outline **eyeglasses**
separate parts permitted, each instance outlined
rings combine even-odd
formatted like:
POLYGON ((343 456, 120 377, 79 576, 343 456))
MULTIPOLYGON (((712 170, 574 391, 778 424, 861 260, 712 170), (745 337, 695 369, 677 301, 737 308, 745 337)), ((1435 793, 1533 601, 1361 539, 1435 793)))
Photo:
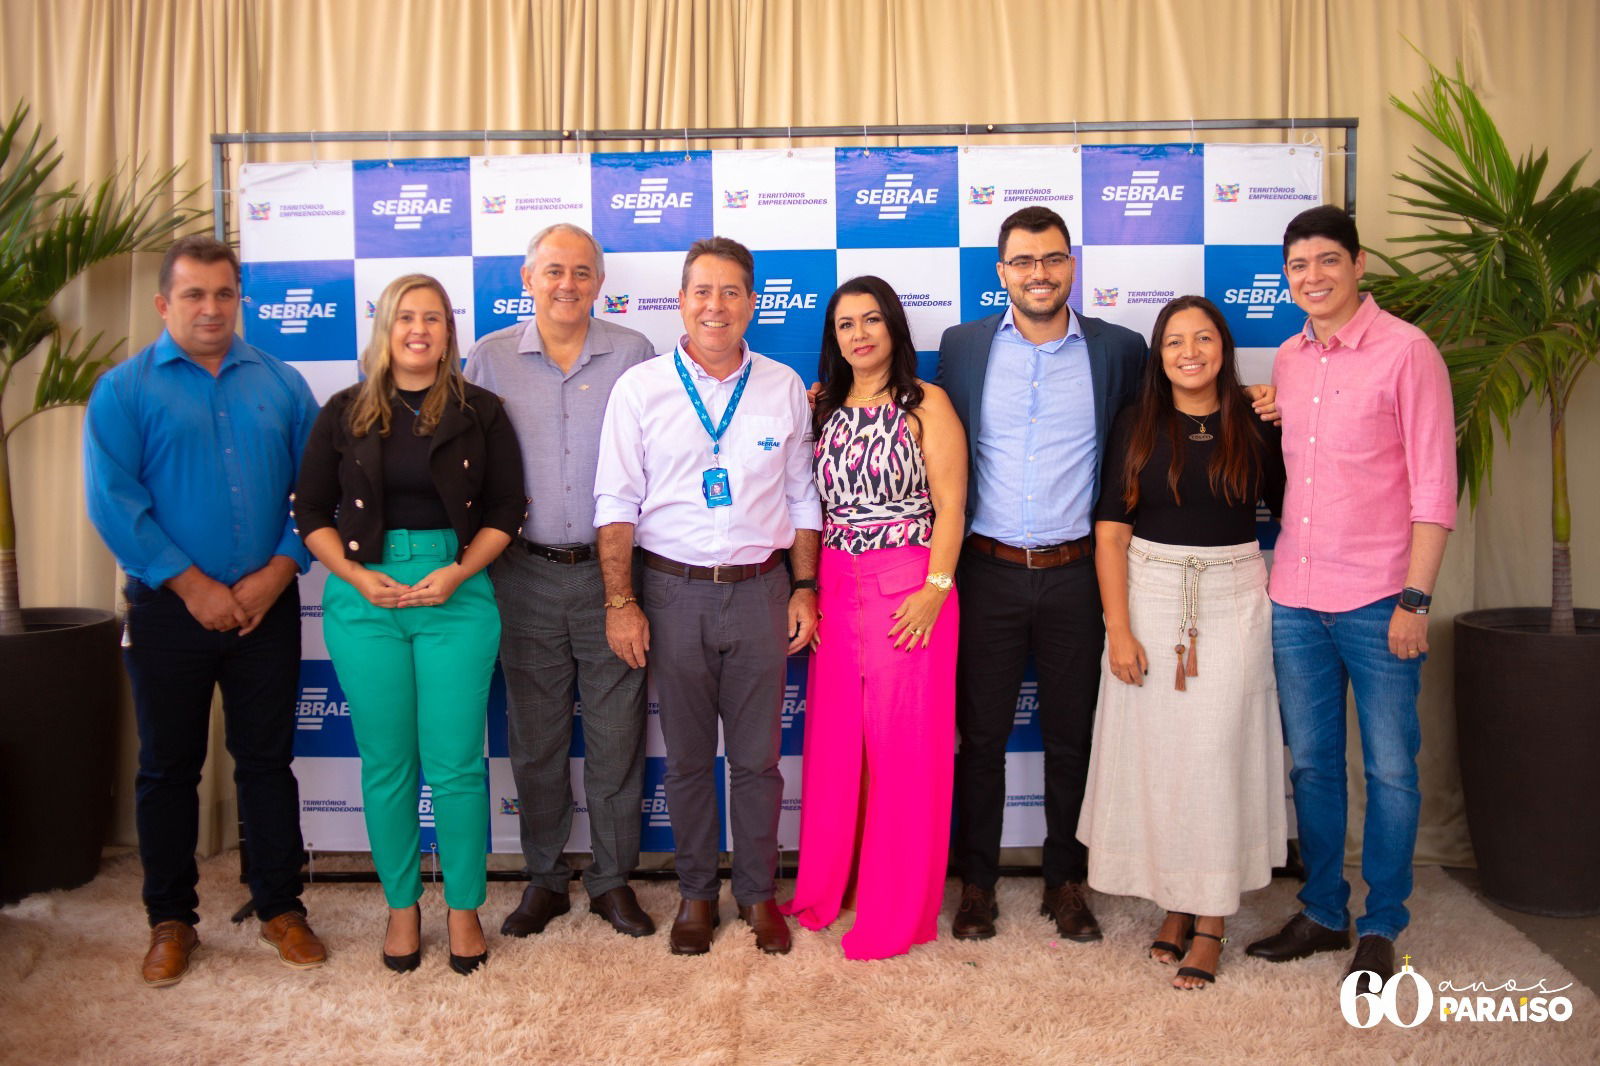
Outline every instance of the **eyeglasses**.
POLYGON ((1047 271, 1056 271, 1064 267, 1072 259, 1069 253, 1057 252, 1038 257, 1020 255, 1002 261, 1004 266, 1008 269, 1019 273, 1032 272, 1036 264, 1042 265, 1047 271))

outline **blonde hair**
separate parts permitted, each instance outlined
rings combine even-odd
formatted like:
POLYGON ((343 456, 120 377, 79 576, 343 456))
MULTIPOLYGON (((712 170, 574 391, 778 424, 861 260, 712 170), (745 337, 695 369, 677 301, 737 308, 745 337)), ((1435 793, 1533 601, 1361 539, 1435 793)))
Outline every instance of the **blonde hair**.
POLYGON ((447 329, 446 349, 436 378, 424 397, 414 428, 416 435, 432 435, 449 399, 465 405, 465 381, 461 371, 455 319, 449 296, 438 279, 422 274, 408 274, 395 279, 384 290, 377 303, 371 337, 361 357, 361 364, 365 377, 349 410, 349 428, 356 437, 364 436, 376 426, 380 436, 389 436, 395 388, 392 372, 390 339, 400 303, 404 296, 417 289, 427 289, 437 294, 445 310, 447 329))

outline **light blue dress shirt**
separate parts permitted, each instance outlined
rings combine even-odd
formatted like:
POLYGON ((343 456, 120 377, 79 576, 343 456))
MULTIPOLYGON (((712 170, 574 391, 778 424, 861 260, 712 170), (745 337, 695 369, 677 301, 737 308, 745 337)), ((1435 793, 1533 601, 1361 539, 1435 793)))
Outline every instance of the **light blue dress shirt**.
POLYGON ((309 564, 306 549, 291 525, 289 497, 318 405, 302 376, 287 364, 235 337, 216 376, 187 357, 165 330, 154 344, 107 372, 91 394, 85 426, 85 480, 89 516, 127 575, 155 588, 193 565, 210 577, 228 585, 264 566, 274 554, 292 558, 302 571, 309 564))
POLYGON ((985 379, 975 463, 977 502, 971 530, 1017 547, 1046 547, 1090 534, 1096 466, 1096 427, 1087 344, 1077 316, 1069 309, 1066 336, 1039 346, 1030 343, 1015 326, 1013 309, 1006 311, 992 341, 985 379))

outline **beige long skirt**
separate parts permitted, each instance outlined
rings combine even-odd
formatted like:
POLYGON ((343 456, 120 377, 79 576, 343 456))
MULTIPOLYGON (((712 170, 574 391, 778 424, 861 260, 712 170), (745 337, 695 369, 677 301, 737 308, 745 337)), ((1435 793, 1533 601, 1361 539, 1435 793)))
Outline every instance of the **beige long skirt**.
POLYGON ((1164 909, 1206 915, 1230 915, 1238 909, 1240 893, 1265 886, 1286 857, 1286 817, 1281 728, 1272 662, 1270 603, 1266 591, 1266 568, 1255 544, 1204 548, 1155 543, 1134 537, 1129 550, 1129 605, 1133 634, 1144 647, 1151 668, 1141 687, 1117 680, 1104 656, 1086 792, 1076 836, 1088 846, 1088 884, 1099 892, 1148 898, 1164 909), (1175 689, 1176 644, 1190 645, 1189 625, 1197 629, 1195 676, 1186 677, 1184 691, 1175 689), (1157 560, 1196 560, 1204 567, 1157 560))

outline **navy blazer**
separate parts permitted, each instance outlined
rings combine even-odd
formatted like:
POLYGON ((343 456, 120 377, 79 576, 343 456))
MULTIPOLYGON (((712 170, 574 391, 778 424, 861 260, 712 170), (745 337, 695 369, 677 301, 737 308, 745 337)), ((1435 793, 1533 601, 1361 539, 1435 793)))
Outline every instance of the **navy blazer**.
MULTIPOLYGON (((1136 398, 1148 349, 1145 340, 1128 328, 1099 319, 1077 315, 1087 346, 1093 391, 1096 438, 1096 468, 1091 500, 1098 498, 1101 459, 1111 427, 1118 412, 1136 398)), ((975 466, 988 361, 994 337, 1004 313, 947 328, 940 342, 937 382, 946 390, 966 431, 969 450, 969 471, 975 466)), ((969 473, 967 499, 967 521, 969 526, 977 504, 978 480, 969 473)))

